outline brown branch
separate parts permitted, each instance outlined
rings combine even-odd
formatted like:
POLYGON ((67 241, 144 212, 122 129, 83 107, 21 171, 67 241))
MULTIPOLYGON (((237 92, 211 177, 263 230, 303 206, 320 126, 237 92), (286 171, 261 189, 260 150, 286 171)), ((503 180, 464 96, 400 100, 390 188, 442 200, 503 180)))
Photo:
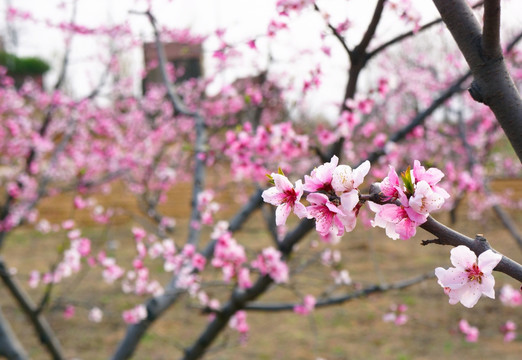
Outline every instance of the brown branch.
POLYGON ((356 50, 361 51, 366 51, 367 48, 371 40, 375 34, 376 30, 381 18, 384 8, 384 4, 387 0, 378 0, 371 20, 363 37, 360 43, 356 46, 356 50))
MULTIPOLYGON (((65 51, 64 55, 62 59, 62 63, 60 68, 60 72, 58 76, 57 80, 53 88, 54 91, 59 90, 64 84, 70 59, 71 45, 73 37, 74 32, 71 32, 68 37, 65 43, 65 51)), ((74 0, 72 10, 70 23, 72 24, 75 22, 77 10, 77 0, 74 0)))
MULTIPOLYGON (((167 286, 164 294, 147 300, 145 305, 147 309, 147 318, 135 324, 128 326, 125 336, 120 342, 116 350, 111 359, 118 360, 129 359, 134 353, 141 339, 152 324, 157 319, 173 304, 177 301, 179 297, 184 291, 177 287, 177 277, 173 277, 167 286)), ((232 232, 239 230, 252 213, 263 204, 260 189, 253 194, 249 200, 234 217, 230 222, 228 230, 232 232)), ((205 249, 203 250, 202 254, 208 261, 212 257, 217 239, 212 239, 205 249)))
MULTIPOLYGON (((502 255, 502 259, 494 270, 502 272, 521 282, 522 282, 522 265, 493 249, 484 236, 480 234, 473 239, 454 230, 440 223, 431 216, 428 216, 427 220, 419 226, 438 238, 434 239, 421 241, 421 245, 425 245, 434 244, 455 246, 463 245, 469 248, 478 256, 484 251, 491 250, 502 255)), ((378 184, 373 184, 370 190, 370 194, 360 194, 360 202, 371 201, 380 204, 389 204, 390 202, 381 192, 378 184)), ((402 204, 397 200, 392 203, 400 206, 402 204)))
POLYGON ((22 310, 27 315, 35 330, 41 342, 52 357, 54 359, 66 359, 59 341, 45 318, 37 311, 37 307, 28 295, 16 280, 10 273, 2 257, 0 255, 0 278, 13 296, 22 310))
MULTIPOLYGON (((421 26, 418 30, 414 31, 409 31, 399 35, 393 38, 382 44, 367 54, 368 60, 389 47, 390 46, 395 44, 405 39, 415 35, 419 33, 432 27, 433 26, 442 22, 442 18, 438 18, 421 26)), ((471 7, 474 9, 481 7, 484 3, 484 1, 481 1, 471 7)))
POLYGON ((166 57, 163 46, 161 42, 156 20, 151 12, 148 11, 144 13, 148 18, 153 29, 154 33, 156 49, 159 63, 159 67, 164 85, 166 88, 169 99, 176 112, 194 118, 196 137, 194 149, 194 172, 191 205, 191 215, 189 221, 189 233, 187 243, 195 245, 199 242, 200 233, 199 226, 193 226, 201 221, 201 215, 197 204, 199 194, 203 191, 205 176, 206 142, 207 137, 205 121, 198 112, 190 111, 176 93, 172 90, 172 85, 168 77, 166 69, 166 57))
MULTIPOLYGON (((344 38, 331 23, 325 20, 329 29, 330 29, 341 45, 346 52, 349 58, 351 58, 353 52, 349 49, 347 44, 344 38)), ((318 12, 320 13, 320 10, 316 3, 314 3, 314 9, 318 12)))
MULTIPOLYGON (((455 247, 461 245, 467 246, 469 248, 478 256, 484 251, 491 250, 496 252, 482 235, 477 235, 475 239, 470 238, 452 229, 445 226, 429 216, 427 220, 421 227, 438 238, 434 240, 425 240, 421 245, 427 245, 433 243, 441 245, 449 245, 455 247)), ((502 259, 494 270, 504 273, 522 283, 522 265, 502 254, 502 259)))
POLYGON ((346 110, 345 100, 349 99, 354 97, 358 80, 360 73, 366 64, 368 59, 366 51, 369 44, 374 35, 381 18, 384 7, 385 0, 378 0, 371 20, 360 42, 352 51, 350 58, 350 66, 348 76, 348 81, 345 90, 341 111, 346 110))
MULTIPOLYGON (((388 284, 375 284, 350 293, 317 300, 314 308, 321 308, 340 304, 375 293, 379 293, 393 290, 397 290, 406 288, 432 278, 435 276, 432 270, 431 272, 412 278, 388 284)), ((295 306, 300 304, 292 303, 258 303, 254 302, 246 306, 244 310, 252 311, 271 312, 286 311, 293 310, 295 306)))
MULTIPOLYGON (((428 108, 418 114, 406 125, 390 136, 389 141, 395 143, 402 141, 414 128, 424 123, 425 120, 438 108, 447 100, 457 93, 463 91, 462 84, 471 76, 471 72, 467 72, 453 82, 449 88, 444 91, 441 95, 432 102, 428 108)), ((368 156, 368 160, 373 164, 377 159, 385 154, 385 148, 383 147, 374 151, 368 156)))
POLYGON ((494 59, 502 56, 502 50, 500 44, 500 27, 501 13, 500 0, 485 0, 484 7, 483 24, 482 49, 485 56, 489 58, 494 59))
MULTIPOLYGON (((498 203, 492 206, 494 212, 501 221, 504 226, 508 231, 514 239, 520 248, 522 249, 522 236, 518 229, 516 224, 513 221, 509 215, 498 203)), ((490 195, 489 190, 486 185, 486 193, 490 195)))
POLYGON ((0 356, 5 357, 10 360, 25 360, 29 358, 26 352, 18 339, 11 328, 8 321, 4 316, 0 307, 0 356))
MULTIPOLYGON (((502 56, 490 57, 491 49, 484 49, 483 45, 481 28, 471 9, 465 0, 455 0, 451 1, 441 0, 433 0, 444 21, 471 69, 474 78, 470 90, 470 94, 476 101, 484 103, 492 110, 514 149, 520 161, 522 162, 522 100, 512 79, 502 56)), ((491 46, 495 31, 489 28, 495 24, 494 20, 488 19, 486 45, 491 46)), ((488 10, 489 14, 495 10, 488 10)))

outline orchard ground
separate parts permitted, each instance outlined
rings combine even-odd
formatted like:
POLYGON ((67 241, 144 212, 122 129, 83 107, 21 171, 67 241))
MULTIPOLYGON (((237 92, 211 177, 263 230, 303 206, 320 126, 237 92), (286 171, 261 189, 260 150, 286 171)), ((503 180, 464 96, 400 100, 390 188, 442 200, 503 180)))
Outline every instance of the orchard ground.
MULTIPOLYGON (((230 329, 224 332, 206 355, 206 359, 309 359, 323 358, 329 360, 352 359, 520 359, 522 355, 522 313, 520 308, 507 308, 498 300, 482 298, 472 310, 459 305, 451 305, 434 278, 403 290, 377 294, 340 305, 317 309, 310 316, 302 316, 289 312, 248 312, 250 332, 244 345, 236 332, 230 329), (407 304, 409 321, 400 327, 381 319, 392 304, 407 304), (478 343, 467 343, 458 331, 458 321, 463 318, 481 331, 478 343), (515 341, 505 344, 498 328, 510 319, 521 328, 515 341)), ((107 359, 123 335, 126 327, 121 317, 121 311, 143 302, 147 298, 122 294, 119 283, 109 285, 101 281, 100 269, 88 269, 87 265, 81 272, 60 284, 53 290, 51 304, 45 314, 61 341, 68 358, 107 359), (87 319, 88 309, 99 306, 104 312, 103 321, 97 325, 87 319), (69 303, 76 307, 75 315, 70 319, 64 319, 63 310, 69 303)), ((343 253, 342 264, 348 270, 353 281, 360 286, 398 281, 432 271, 438 266, 449 267, 449 247, 419 245, 420 240, 434 238, 420 228, 414 239, 392 241, 381 230, 357 226, 353 232, 346 234, 336 248, 343 253)), ((139 225, 131 214, 138 209, 133 196, 122 192, 121 187, 116 186, 108 197, 99 199, 100 203, 125 210, 115 218, 114 225, 101 227, 90 222, 85 214, 73 211, 71 197, 63 196, 41 204, 40 213, 54 224, 72 216, 82 225, 83 234, 91 238, 95 252, 104 249, 124 266, 135 256, 135 246, 130 230, 132 225, 139 225)), ((181 356, 183 348, 191 345, 204 328, 209 317, 198 309, 198 303, 187 296, 153 325, 139 346, 134 359, 175 359, 181 356)), ((4 254, 11 266, 16 268, 22 281, 27 281, 27 274, 34 269, 45 271, 59 259, 58 251, 66 236, 62 233, 42 237, 32 230, 20 230, 10 235, 4 254)), ((518 261, 522 261, 522 251, 492 212, 486 212, 480 221, 467 221, 464 204, 460 210, 455 229, 470 236, 483 233, 496 249, 518 261)), ((0 287, 3 310, 33 359, 45 359, 49 357, 38 341, 30 325, 4 289, 0 287)), ((176 218, 177 224, 173 239, 180 245, 186 238, 190 185, 180 185, 171 192, 169 204, 162 208, 167 214, 176 218)), ((300 271, 296 278, 302 297, 308 293, 318 296, 332 280, 327 269, 317 263, 300 271)), ((234 237, 253 252, 269 245, 271 241, 264 231, 264 221, 259 210, 234 237)), ((295 293, 287 286, 273 288, 260 301, 300 301, 295 293)), ((301 268, 312 242, 318 238, 314 233, 307 238, 290 262, 291 269, 301 268)), ((512 188, 514 199, 522 199, 522 180, 502 180, 494 183, 494 190, 512 188)), ((229 218, 236 208, 229 197, 242 189, 224 189, 229 196, 217 199, 228 206, 220 217, 229 218)), ((515 287, 521 286, 503 274, 495 273, 497 294, 503 284, 509 283, 515 287)), ((206 291, 224 303, 219 286, 224 286, 217 282, 206 291)), ((170 276, 162 271, 162 264, 157 261, 157 279, 164 285, 170 276)), ((35 300, 42 297, 44 286, 29 291, 35 300)), ((522 222, 522 211, 510 212, 519 227, 522 222)), ((449 223, 448 213, 435 213, 435 219, 449 223)), ((353 285, 336 290, 338 294, 354 291, 353 285)), ((208 229, 201 239, 208 239, 208 229)), ((220 274, 215 273, 215 280, 219 280, 220 274)))

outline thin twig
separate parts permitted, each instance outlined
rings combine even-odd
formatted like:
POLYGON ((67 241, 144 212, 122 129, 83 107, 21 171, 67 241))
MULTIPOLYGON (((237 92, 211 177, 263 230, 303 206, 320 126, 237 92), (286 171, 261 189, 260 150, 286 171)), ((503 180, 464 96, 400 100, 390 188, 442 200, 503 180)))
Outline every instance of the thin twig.
MULTIPOLYGON (((386 292, 386 291, 403 289, 435 277, 433 271, 422 275, 388 284, 375 284, 353 292, 342 295, 334 296, 323 299, 318 299, 315 305, 315 308, 319 308, 342 304, 349 301, 376 293, 386 292)), ((247 305, 245 309, 249 311, 273 312, 284 311, 292 311, 298 303, 260 303, 254 302, 247 305)))

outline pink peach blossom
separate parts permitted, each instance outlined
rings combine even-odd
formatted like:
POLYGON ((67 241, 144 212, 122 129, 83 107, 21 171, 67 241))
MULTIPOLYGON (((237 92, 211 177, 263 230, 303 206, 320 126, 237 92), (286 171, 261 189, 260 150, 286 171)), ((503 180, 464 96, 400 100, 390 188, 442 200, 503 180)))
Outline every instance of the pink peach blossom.
POLYGON ((358 167, 354 169, 347 165, 341 165, 337 166, 333 172, 332 177, 332 186, 335 191, 342 192, 349 192, 357 188, 361 185, 364 180, 364 178, 368 173, 370 169, 370 162, 367 160, 358 167))
POLYGON ((474 327, 469 324, 467 320, 463 319, 462 318, 459 322, 459 331, 465 335, 466 337, 466 341, 469 342, 477 342, 478 340, 479 335, 479 331, 477 327, 474 327))
POLYGON ((507 306, 514 307, 522 305, 522 290, 518 289, 519 288, 515 289, 514 287, 509 284, 505 284, 501 289, 499 298, 503 304, 507 306))
POLYGON ((135 324, 139 322, 147 317, 147 310, 144 305, 140 304, 132 309, 124 311, 122 315, 124 321, 128 324, 135 324))
POLYGON ((466 246, 461 245, 451 250, 451 262, 455 266, 445 270, 441 267, 435 268, 435 273, 438 279, 438 283, 444 288, 449 297, 449 304, 455 304, 460 301, 466 307, 471 308, 476 304, 482 295, 495 299, 494 285, 495 281, 492 272, 495 267, 502 259, 501 255, 488 250, 479 255, 478 260, 476 255, 466 246))
POLYGON ((444 198, 440 195, 433 191, 433 190, 427 182, 422 180, 417 183, 415 188, 415 192, 412 197, 409 198, 409 206, 418 213, 421 214, 427 215, 431 212, 440 209, 444 202, 444 198))
POLYGON ((311 205, 306 208, 311 217, 315 218, 316 224, 316 229, 318 233, 324 236, 328 235, 333 227, 337 229, 337 236, 340 236, 344 234, 344 225, 340 218, 346 215, 340 208, 330 201, 326 195, 321 193, 313 193, 307 196, 307 200, 311 205))
POLYGON ((310 192, 314 192, 323 190, 328 192, 333 190, 332 185, 333 173, 338 164, 339 158, 334 155, 331 159, 331 161, 323 164, 316 168, 312 171, 311 176, 305 175, 305 183, 303 187, 304 190, 310 192))
POLYGON ((293 311, 297 314, 303 315, 307 315, 312 312, 315 307, 316 301, 315 297, 311 295, 306 295, 303 300, 303 303, 295 306, 294 307, 293 311))
POLYGON ((274 181, 275 186, 265 190, 262 194, 263 200, 273 205, 277 205, 276 214, 276 225, 280 226, 284 225, 292 209, 300 219, 307 216, 307 212, 305 206, 299 202, 303 192, 303 186, 301 180, 298 180, 294 188, 288 179, 284 175, 273 173, 270 175, 274 181))

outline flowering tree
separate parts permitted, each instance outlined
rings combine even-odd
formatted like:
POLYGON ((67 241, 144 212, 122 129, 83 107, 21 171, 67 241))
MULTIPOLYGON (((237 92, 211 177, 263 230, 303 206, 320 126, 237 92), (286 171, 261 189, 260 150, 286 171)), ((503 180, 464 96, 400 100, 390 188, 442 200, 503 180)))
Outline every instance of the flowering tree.
MULTIPOLYGON (((489 178, 498 174, 519 175, 522 156, 522 102, 515 83, 521 79, 521 51, 515 47, 522 35, 516 33, 504 47, 500 41, 500 0, 491 0, 473 6, 483 10, 483 25, 479 24, 471 7, 464 1, 434 1, 442 18, 423 25, 420 13, 410 2, 377 0, 372 15, 358 37, 354 17, 337 18, 336 9, 323 2, 279 0, 264 34, 237 42, 230 41, 225 30, 217 29, 213 35, 220 45, 211 53, 218 73, 235 66, 252 52, 260 56, 260 43, 275 44, 301 17, 314 16, 321 21, 318 49, 306 49, 295 56, 304 58, 307 69, 297 76, 269 61, 260 76, 226 84, 215 96, 206 92, 216 79, 213 75, 173 85, 184 70, 167 63, 162 45, 165 40, 198 45, 206 38, 160 25, 152 1, 128 15, 146 19, 155 43, 162 84, 150 86, 141 98, 130 90, 131 79, 123 75, 119 55, 141 44, 128 23, 91 29, 76 22, 74 1, 71 21, 57 23, 13 6, 6 10, 10 22, 42 22, 65 32, 68 45, 78 35, 112 39, 101 82, 85 98, 75 98, 62 91, 72 50, 67 47, 56 83, 49 93, 29 82, 17 89, 4 69, 1 75, 0 180, 5 189, 0 210, 0 248, 27 225, 42 234, 63 234, 64 240, 58 251, 59 260, 28 274, 28 287, 40 289, 41 299, 35 303, 7 264, 9 256, 0 256, 0 277, 54 359, 66 358, 66 353, 44 315, 60 282, 90 269, 99 273, 100 279, 138 301, 120 314, 127 329, 111 358, 130 359, 148 328, 182 297, 191 297, 210 318, 199 336, 183 348, 183 359, 201 358, 228 325, 245 341, 248 331, 247 312, 291 310, 305 316, 316 308, 337 304, 375 292, 400 289, 433 277, 433 272, 395 283, 381 284, 334 295, 326 290, 321 296, 300 292, 300 300, 292 302, 265 303, 261 298, 270 288, 291 284, 298 275, 297 248, 309 236, 317 236, 327 247, 311 257, 331 270, 333 285, 351 286, 351 279, 333 245, 360 225, 384 228, 383 237, 406 240, 412 238, 420 226, 436 237, 421 244, 451 245, 451 268, 435 268, 435 275, 450 303, 473 307, 483 295, 495 299, 494 269, 522 282, 522 265, 493 249, 483 234, 472 239, 440 223, 429 214, 441 209, 455 210, 466 193, 472 218, 493 207, 522 247, 519 232, 499 205, 521 206, 508 195, 490 201, 489 178), (94 222, 108 228, 121 214, 96 202, 94 197, 123 185, 140 203, 142 225, 131 225, 132 257, 126 261, 109 244, 104 246, 72 217, 54 225, 37 209, 42 200, 71 192, 75 212, 89 212, 94 222), (346 82, 340 98, 331 100, 337 113, 330 121, 314 121, 306 105, 322 87, 323 73, 331 60, 344 53, 346 82), (185 240, 179 239, 177 221, 163 213, 161 204, 177 201, 168 192, 184 181, 193 185, 185 240), (420 53, 416 39, 433 38, 437 24, 446 25, 460 49, 446 54, 446 62, 435 62, 420 53), (242 224, 260 207, 264 211, 270 244, 250 251, 239 239, 242 224), (226 186, 235 187, 239 211, 226 223, 215 194, 226 186), (388 16, 407 30, 390 39, 378 32, 379 23, 388 16), (96 102, 109 77, 112 81, 110 107, 96 102), (209 281, 217 279, 224 289, 217 300, 209 290, 209 281), (505 143, 505 134, 515 153, 493 151, 505 143), (160 265, 170 279, 162 283, 154 270, 160 265), (322 55, 310 66, 305 52, 322 55), (462 92, 468 84, 471 97, 462 92), (211 169, 217 179, 205 175, 211 169)), ((15 359, 28 358, 25 350, 0 312, 0 355, 15 359)), ((394 306, 385 319, 400 324, 405 323, 405 305, 394 306)), ((501 297, 505 303, 520 304, 520 290, 506 288, 501 297)), ((462 320, 458 328, 471 341, 477 341, 478 329, 462 320)), ((90 321, 102 322, 103 312, 95 303, 89 311, 90 321)), ((505 338, 512 339, 517 325, 511 322, 502 327, 505 338)), ((72 317, 76 307, 65 303, 65 316, 72 317)))

